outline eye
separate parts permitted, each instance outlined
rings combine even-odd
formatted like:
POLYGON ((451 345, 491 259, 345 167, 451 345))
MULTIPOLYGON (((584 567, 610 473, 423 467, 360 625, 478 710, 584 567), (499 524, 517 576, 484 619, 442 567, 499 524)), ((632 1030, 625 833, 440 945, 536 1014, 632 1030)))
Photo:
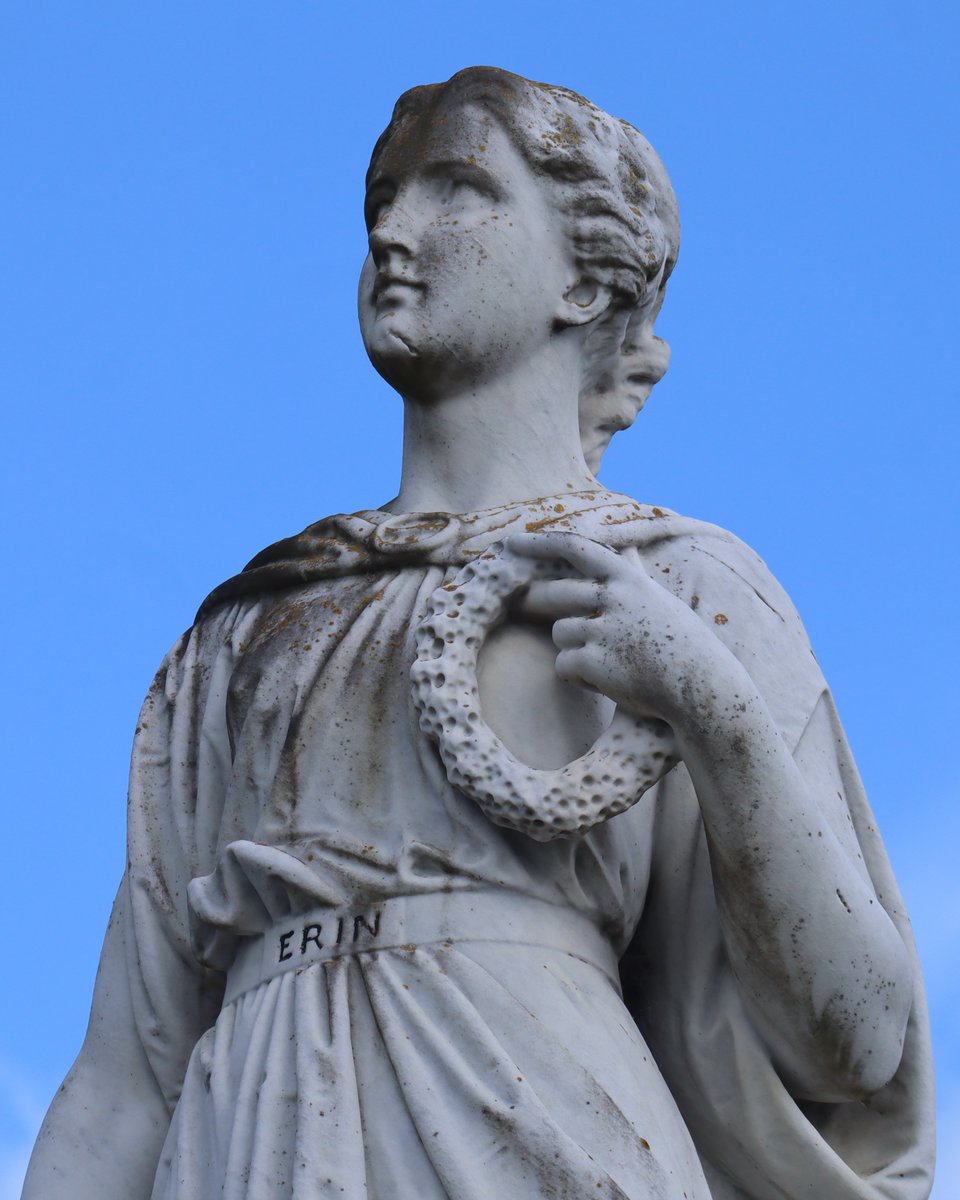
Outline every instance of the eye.
POLYGON ((455 163, 438 166, 432 173, 432 182, 437 200, 444 205, 469 205, 480 200, 488 202, 501 199, 501 189, 486 171, 472 164, 463 164, 455 163))
POLYGON ((392 184, 380 183, 373 186, 368 192, 365 199, 364 210, 365 221, 368 232, 373 229, 395 197, 396 189, 392 184))
POLYGON ((436 202, 446 207, 451 207, 468 203, 478 195, 477 189, 473 187, 471 181, 464 177, 448 176, 434 180, 433 187, 436 202))
POLYGON ((450 177, 449 186, 456 192, 463 192, 467 191, 482 195, 489 195, 489 190, 480 179, 468 173, 458 173, 450 177))

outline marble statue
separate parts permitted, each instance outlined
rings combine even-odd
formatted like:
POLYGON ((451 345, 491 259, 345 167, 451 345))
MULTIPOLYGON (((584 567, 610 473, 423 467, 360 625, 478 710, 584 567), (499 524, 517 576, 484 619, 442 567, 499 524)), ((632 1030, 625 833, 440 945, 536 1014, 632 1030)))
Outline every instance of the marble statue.
POLYGON ((86 1042, 47 1116, 27 1178, 25 1200, 321 1200, 472 1200, 605 1197, 635 1200, 921 1200, 931 1182, 931 1071, 922 987, 908 923, 828 690, 791 602, 752 550, 723 529, 607 491, 594 475, 612 433, 629 426, 669 362, 653 328, 678 251, 679 215, 666 171, 644 136, 572 92, 477 67, 403 95, 373 153, 365 194, 370 251, 360 275, 359 316, 371 363, 404 399, 405 423, 401 491, 383 508, 326 518, 268 549, 210 595, 155 677, 138 724, 131 774, 128 865, 106 936, 86 1042))

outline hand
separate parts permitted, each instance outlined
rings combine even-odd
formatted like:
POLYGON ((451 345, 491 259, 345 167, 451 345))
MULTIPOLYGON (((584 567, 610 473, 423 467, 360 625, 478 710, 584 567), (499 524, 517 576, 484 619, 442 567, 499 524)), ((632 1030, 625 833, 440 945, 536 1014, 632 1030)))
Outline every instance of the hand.
POLYGON ((647 574, 636 553, 620 553, 575 533, 553 532, 512 536, 507 543, 514 553, 545 560, 562 560, 580 574, 531 583, 522 607, 523 613, 553 619, 553 640, 559 651, 555 669, 562 680, 604 693, 634 714, 662 719, 675 727, 691 717, 707 717, 712 706, 727 696, 726 682, 742 686, 741 669, 731 654, 690 608, 647 574))

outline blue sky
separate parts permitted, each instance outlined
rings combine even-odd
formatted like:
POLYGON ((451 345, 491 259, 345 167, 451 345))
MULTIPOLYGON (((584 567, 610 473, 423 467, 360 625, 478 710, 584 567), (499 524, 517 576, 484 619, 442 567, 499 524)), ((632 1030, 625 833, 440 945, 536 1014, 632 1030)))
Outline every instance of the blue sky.
POLYGON ((309 0, 130 3, 8 0, 0 12, 0 137, 4 158, 0 374, 6 405, 1 507, 9 572, 2 596, 8 639, 0 701, 7 744, 7 822, 0 917, 11 982, 0 992, 0 1200, 16 1197, 25 1156, 43 1111, 82 1040, 99 945, 122 864, 126 762, 138 706, 158 663, 208 590, 266 544, 329 512, 375 506, 393 495, 399 474, 400 403, 365 361, 353 301, 363 249, 362 180, 369 151, 401 90, 485 62, 573 88, 643 129, 663 156, 679 194, 685 243, 659 328, 674 348, 673 366, 635 427, 612 447, 602 476, 612 488, 731 527, 760 551, 796 600, 838 701, 914 920, 929 982, 940 1078, 943 1162, 936 1200, 960 1195, 960 1027, 956 960, 960 919, 956 753, 956 376, 957 21, 952 3, 607 3, 371 3, 356 9, 309 0))

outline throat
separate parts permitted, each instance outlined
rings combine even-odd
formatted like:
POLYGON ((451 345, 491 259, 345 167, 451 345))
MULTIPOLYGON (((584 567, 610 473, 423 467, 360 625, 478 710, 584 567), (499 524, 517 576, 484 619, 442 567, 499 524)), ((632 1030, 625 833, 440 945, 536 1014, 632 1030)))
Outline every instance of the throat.
POLYGON ((400 494, 387 508, 396 512, 433 511, 464 512, 482 510, 542 496, 559 495, 600 486, 585 462, 580 437, 576 394, 546 395, 541 393, 518 403, 514 395, 468 393, 429 403, 405 401, 403 468, 400 494))

